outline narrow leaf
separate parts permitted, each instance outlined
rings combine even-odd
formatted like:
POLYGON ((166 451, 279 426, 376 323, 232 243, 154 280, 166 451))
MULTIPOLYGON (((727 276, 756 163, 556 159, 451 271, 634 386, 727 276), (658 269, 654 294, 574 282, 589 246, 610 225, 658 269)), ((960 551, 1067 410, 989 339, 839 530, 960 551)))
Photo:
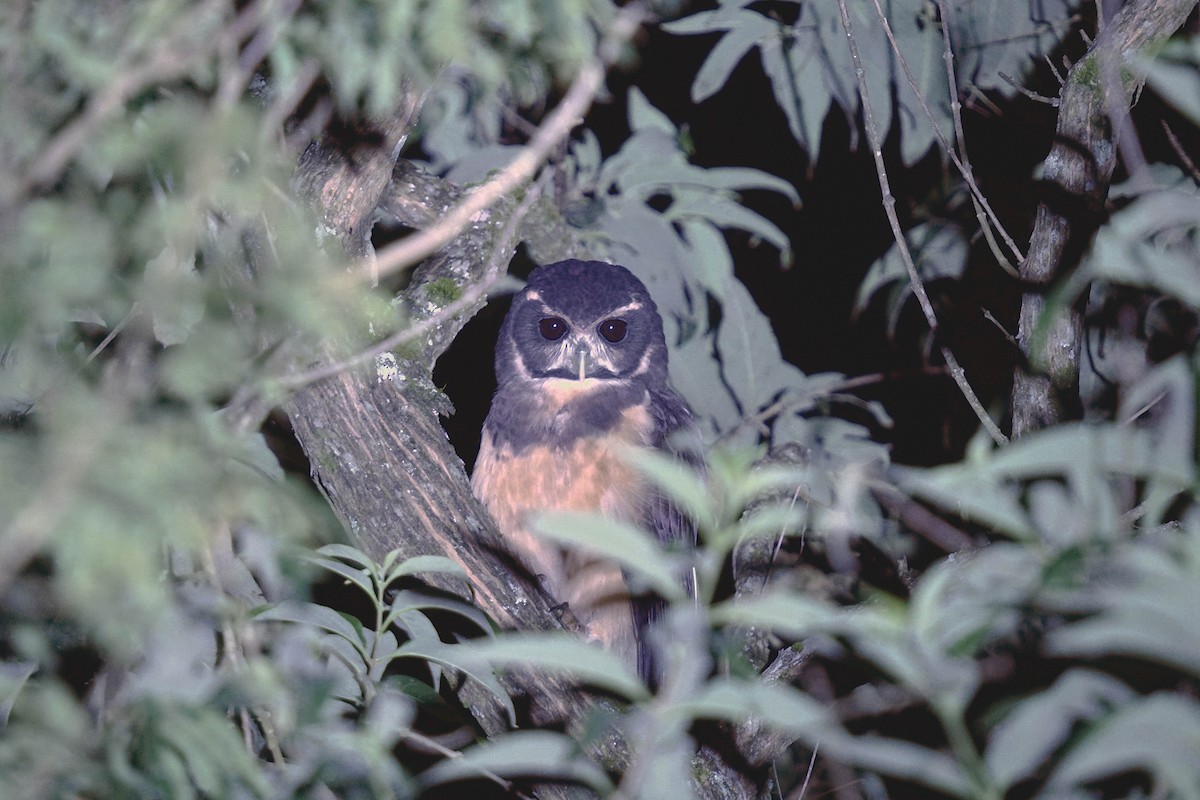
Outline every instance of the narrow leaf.
POLYGON ((679 576, 671 564, 676 560, 662 549, 649 534, 630 524, 605 518, 595 514, 569 511, 554 511, 538 514, 534 522, 534 528, 537 533, 561 543, 584 550, 615 561, 641 578, 656 592, 668 601, 675 602, 686 598, 679 576))
POLYGON ((716 606, 711 611, 712 618, 717 624, 750 626, 771 630, 788 637, 797 639, 817 633, 837 631, 843 624, 843 612, 834 606, 801 594, 776 591, 753 597, 730 600, 716 606))
POLYGON ((17 697, 28 679, 37 669, 37 664, 29 662, 2 662, 0 666, 0 729, 5 726, 17 697))
POLYGON ((634 700, 643 700, 649 697, 646 687, 618 657, 594 644, 590 644, 565 632, 508 634, 487 640, 474 640, 459 647, 467 647, 472 655, 500 667, 520 666, 536 670, 545 670, 569 676, 575 680, 609 690, 634 700))
POLYGON ((352 622, 350 617, 327 607, 311 603, 284 602, 264 609, 255 615, 256 619, 263 621, 282 621, 309 625, 335 634, 348 641, 365 656, 366 642, 362 635, 361 627, 356 620, 352 622))
POLYGON ((1049 784, 1050 793, 1065 794, 1068 787, 1091 783, 1123 772, 1144 769, 1154 778, 1157 795, 1193 799, 1200 798, 1200 786, 1197 782, 1196 757, 1200 750, 1200 703, 1181 693, 1158 693, 1130 703, 1095 726, 1063 759, 1052 774, 1049 784))
POLYGON ((499 682, 492 667, 484 656, 479 653, 479 644, 472 642, 452 645, 438 642, 422 641, 405 643, 393 654, 392 658, 415 658, 433 661, 460 672, 476 681, 494 695, 504 707, 512 724, 516 724, 516 713, 510 696, 499 682))
POLYGON ((1129 687, 1108 675, 1081 668, 1072 668, 1065 673, 1048 689, 1024 699, 994 728, 985 754, 986 762, 993 777, 1002 789, 1009 787, 1018 781, 1033 775, 1036 769, 1047 761, 1068 738, 1078 721, 1098 718, 1108 706, 1119 706, 1134 696, 1129 687))
POLYGON ((462 779, 497 776, 508 778, 531 776, 548 779, 578 782, 590 787, 602 795, 606 795, 614 789, 605 771, 581 752, 578 744, 566 735, 550 731, 513 731, 465 750, 451 758, 444 759, 421 775, 420 780, 426 786, 462 779))
POLYGON ((707 683, 694 695, 671 707, 672 713, 681 713, 689 719, 714 719, 739 724, 751 719, 760 721, 775 729, 792 733, 810 743, 816 742, 834 724, 826 706, 790 686, 766 684, 760 681, 745 681, 728 678, 715 678, 707 683))

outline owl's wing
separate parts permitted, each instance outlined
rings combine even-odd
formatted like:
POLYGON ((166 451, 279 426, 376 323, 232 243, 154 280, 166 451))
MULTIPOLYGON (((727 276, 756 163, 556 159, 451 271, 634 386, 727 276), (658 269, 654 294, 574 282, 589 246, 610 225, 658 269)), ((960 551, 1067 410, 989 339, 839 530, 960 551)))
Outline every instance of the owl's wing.
MULTIPOLYGON (((677 438, 684 440, 699 439, 691 412, 680 397, 672 391, 651 393, 650 412, 655 421, 654 447, 670 453, 694 466, 698 465, 697 454, 672 446, 677 438)), ((696 545, 697 535, 695 521, 659 491, 652 491, 645 502, 642 521, 645 528, 654 534, 658 541, 672 550, 689 550, 696 545)), ((661 678, 662 665, 657 663, 654 650, 647 636, 650 627, 661 619, 667 604, 659 597, 649 594, 632 599, 634 626, 637 643, 637 657, 639 674, 651 685, 657 685, 661 678)), ((694 596, 695 588, 690 570, 678 578, 689 596, 694 596)))

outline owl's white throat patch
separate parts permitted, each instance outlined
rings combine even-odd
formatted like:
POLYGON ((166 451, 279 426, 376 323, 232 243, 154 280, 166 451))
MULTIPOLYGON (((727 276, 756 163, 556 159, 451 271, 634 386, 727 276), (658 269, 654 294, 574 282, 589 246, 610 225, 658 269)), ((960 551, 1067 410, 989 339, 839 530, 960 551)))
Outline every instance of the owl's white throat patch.
POLYGON ((544 378, 542 382, 542 388, 546 397, 550 399, 552 406, 558 407, 569 401, 607 386, 612 386, 612 379, 586 378, 581 380, 573 378, 544 378))

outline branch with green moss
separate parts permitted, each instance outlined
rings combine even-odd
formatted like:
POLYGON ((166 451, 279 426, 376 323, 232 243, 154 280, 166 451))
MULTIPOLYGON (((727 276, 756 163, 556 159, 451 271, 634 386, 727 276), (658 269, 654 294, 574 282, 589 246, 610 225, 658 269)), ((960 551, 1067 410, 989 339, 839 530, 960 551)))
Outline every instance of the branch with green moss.
POLYGON ((1055 142, 1044 164, 1043 183, 1047 198, 1039 205, 1027 257, 1020 266, 1021 278, 1040 290, 1026 293, 1022 301, 1018 337, 1031 371, 1017 371, 1012 394, 1013 437, 1078 416, 1082 318, 1067 297, 1056 308, 1048 308, 1045 293, 1078 260, 1101 219, 1104 204, 1118 156, 1120 127, 1112 122, 1124 118, 1145 77, 1136 70, 1134 58, 1140 51, 1177 30, 1196 6, 1196 0, 1136 0, 1127 4, 1101 31, 1087 54, 1070 69, 1061 94, 1055 142))

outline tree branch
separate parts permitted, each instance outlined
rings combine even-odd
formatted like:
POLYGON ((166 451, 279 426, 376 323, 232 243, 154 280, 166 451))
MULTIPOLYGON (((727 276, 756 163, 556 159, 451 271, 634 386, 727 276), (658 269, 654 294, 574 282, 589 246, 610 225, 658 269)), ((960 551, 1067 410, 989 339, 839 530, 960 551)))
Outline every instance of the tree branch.
POLYGON ((454 239, 470 222, 499 199, 510 194, 529 179, 579 122, 602 85, 608 64, 615 59, 618 48, 631 37, 646 18, 642 4, 634 3, 624 7, 618 15, 595 57, 582 68, 561 102, 537 129, 526 147, 502 170, 488 182, 470 192, 452 208, 443 214, 437 223, 380 251, 372 266, 378 275, 387 275, 404 269, 430 255, 454 239))
MULTIPOLYGON (((1196 0, 1134 0, 1126 4, 1097 37, 1088 53, 1070 69, 1062 92, 1054 145, 1044 164, 1043 184, 1048 188, 1047 199, 1039 205, 1027 258, 1021 265, 1021 276, 1028 284, 1046 289, 1061 277, 1062 270, 1077 260, 1098 224, 1117 158, 1120 130, 1115 130, 1111 120, 1123 117, 1144 80, 1132 58, 1147 45, 1178 30, 1196 4, 1196 0), (1106 80, 1105 75, 1120 75, 1116 80, 1106 80)), ((1013 437, 1077 416, 1082 326, 1081 314, 1069 307, 1047 316, 1043 292, 1028 292, 1023 298, 1017 337, 1034 372, 1017 371, 1012 396, 1013 437)))

